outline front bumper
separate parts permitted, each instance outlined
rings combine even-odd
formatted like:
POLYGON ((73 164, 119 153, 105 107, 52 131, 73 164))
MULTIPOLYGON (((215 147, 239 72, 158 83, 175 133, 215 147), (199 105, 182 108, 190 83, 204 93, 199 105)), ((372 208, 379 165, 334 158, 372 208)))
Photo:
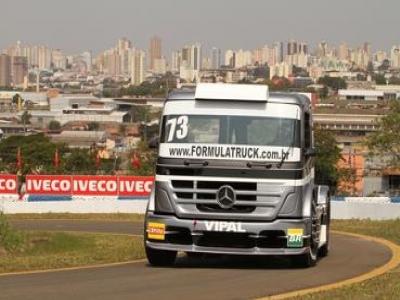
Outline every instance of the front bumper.
POLYGON ((233 226, 224 227, 224 229, 209 225, 213 222, 220 222, 217 220, 206 220, 180 219, 174 216, 166 215, 158 215, 148 211, 146 216, 145 233, 145 243, 147 247, 161 250, 222 254, 243 255, 299 255, 309 252, 310 236, 309 230, 310 226, 310 219, 306 218, 302 219, 278 219, 272 222, 249 222, 232 220, 232 222, 224 220, 222 223, 228 223, 233 226), (288 229, 301 229, 303 233, 301 237, 301 245, 297 247, 288 247, 288 229), (163 234, 154 236, 149 230, 149 223, 152 226, 162 225, 162 230, 163 234))

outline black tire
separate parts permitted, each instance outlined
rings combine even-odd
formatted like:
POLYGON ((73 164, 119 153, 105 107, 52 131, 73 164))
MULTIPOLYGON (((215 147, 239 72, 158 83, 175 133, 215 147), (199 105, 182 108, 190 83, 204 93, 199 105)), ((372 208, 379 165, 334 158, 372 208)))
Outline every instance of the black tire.
POLYGON ((314 219, 316 207, 315 209, 315 204, 316 203, 312 202, 311 217, 312 222, 311 223, 311 229, 310 248, 308 252, 304 254, 300 255, 296 255, 291 257, 291 262, 294 267, 301 268, 307 268, 315 266, 317 264, 318 256, 318 241, 315 239, 316 235, 314 229, 316 226, 315 221, 319 221, 314 219))
POLYGON ((146 246, 145 249, 147 258, 150 264, 154 266, 172 266, 176 260, 177 252, 175 251, 159 250, 150 248, 146 246))
POLYGON ((311 250, 307 253, 302 255, 297 255, 292 257, 291 260, 293 266, 297 268, 307 268, 315 266, 317 262, 317 256, 316 254, 312 255, 311 250))
POLYGON ((330 203, 330 199, 328 199, 328 204, 326 216, 326 231, 327 229, 326 236, 326 243, 319 249, 318 254, 319 257, 326 257, 329 255, 330 245, 330 214, 331 210, 330 203))

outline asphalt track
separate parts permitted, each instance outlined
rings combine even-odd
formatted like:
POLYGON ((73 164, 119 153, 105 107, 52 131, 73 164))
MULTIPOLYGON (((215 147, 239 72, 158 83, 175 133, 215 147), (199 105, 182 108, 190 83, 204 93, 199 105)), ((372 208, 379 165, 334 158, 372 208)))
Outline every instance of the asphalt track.
MULTIPOLYGON (((191 259, 184 257, 179 258, 174 268, 159 268, 151 267, 144 261, 115 266, 20 275, 0 276, 0 299, 132 299, 249 299, 327 284, 354 277, 372 270, 390 260, 392 254, 388 248, 375 242, 338 234, 332 234, 332 249, 329 257, 319 261, 317 267, 306 269, 293 269, 285 258, 247 257, 234 257, 191 259)), ((55 220, 39 221, 13 221, 15 227, 28 229, 83 231, 142 234, 142 224, 126 222, 114 222, 55 220)))

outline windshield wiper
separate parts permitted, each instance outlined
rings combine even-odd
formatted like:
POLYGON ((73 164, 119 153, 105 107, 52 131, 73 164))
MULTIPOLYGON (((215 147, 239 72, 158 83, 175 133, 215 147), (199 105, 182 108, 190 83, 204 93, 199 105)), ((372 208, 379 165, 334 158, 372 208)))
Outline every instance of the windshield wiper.
POLYGON ((290 147, 287 152, 282 153, 282 157, 280 161, 277 165, 277 169, 278 168, 280 169, 282 166, 284 162, 285 160, 286 162, 286 160, 289 155, 289 151, 290 147))
POLYGON ((210 163, 208 161, 204 160, 184 160, 184 165, 188 166, 191 165, 195 165, 206 166, 210 163))
POLYGON ((267 162, 247 162, 247 167, 251 168, 254 167, 263 167, 267 169, 271 168, 272 166, 272 164, 267 162))

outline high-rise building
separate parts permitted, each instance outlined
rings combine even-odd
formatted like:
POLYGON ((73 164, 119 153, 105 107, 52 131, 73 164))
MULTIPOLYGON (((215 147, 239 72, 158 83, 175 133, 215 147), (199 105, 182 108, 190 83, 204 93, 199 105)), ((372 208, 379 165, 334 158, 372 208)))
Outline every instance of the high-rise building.
POLYGON ((202 59, 202 53, 201 44, 198 44, 198 43, 191 46, 191 64, 190 64, 193 70, 198 71, 200 71, 202 66, 201 67, 202 59))
POLYGON ((39 69, 47 69, 47 70, 51 69, 52 56, 51 58, 52 51, 51 49, 45 46, 40 46, 39 45, 37 54, 38 56, 38 65, 39 69))
POLYGON ((234 68, 236 66, 235 59, 235 52, 232 50, 227 50, 225 53, 225 66, 230 66, 228 67, 234 68))
POLYGON ((11 67, 12 81, 14 86, 17 85, 23 85, 28 75, 28 69, 27 58, 23 56, 13 56, 11 62, 12 60, 11 67))
POLYGON ((251 65, 252 59, 252 55, 250 51, 240 49, 236 51, 235 52, 235 68, 241 68, 246 66, 251 65))
POLYGON ((284 77, 287 78, 292 73, 293 67, 292 65, 287 63, 288 62, 284 62, 277 64, 270 67, 270 79, 271 79, 276 76, 280 77, 284 77))
POLYGON ((188 65, 190 65, 191 59, 191 50, 190 46, 186 46, 182 49, 181 54, 181 64, 184 60, 187 64, 188 65))
POLYGON ((391 50, 391 54, 390 58, 391 64, 392 67, 398 69, 396 68, 400 68, 400 46, 393 46, 391 50))
POLYGON ((319 43, 317 51, 317 56, 322 57, 326 57, 328 55, 329 51, 328 45, 326 41, 323 41, 319 43))
POLYGON ((117 43, 117 50, 120 54, 126 50, 128 50, 132 48, 132 42, 128 39, 124 37, 124 38, 119 39, 117 43))
POLYGON ((92 68, 92 55, 91 51, 86 51, 84 52, 80 55, 82 60, 86 65, 87 71, 90 72, 92 68))
POLYGON ((261 65, 262 63, 262 57, 263 49, 261 48, 257 48, 252 51, 252 63, 253 65, 257 64, 261 65))
POLYGON ((298 45, 297 52, 295 53, 299 53, 308 54, 308 47, 307 43, 303 42, 302 42, 298 43, 298 45))
POLYGON ((145 79, 145 52, 141 50, 133 49, 131 51, 131 84, 134 85, 140 85, 145 79))
POLYGON ((198 81, 200 77, 200 71, 202 67, 202 49, 201 44, 197 43, 192 45, 187 45, 182 48, 181 53, 179 69, 180 77, 181 78, 190 82, 198 81))
POLYGON ((115 49, 111 49, 105 52, 105 73, 112 76, 117 76, 121 74, 121 60, 119 55, 115 49))
POLYGON ((60 49, 56 49, 52 51, 52 62, 53 68, 65 70, 67 62, 66 57, 62 52, 60 49))
POLYGON ((5 54, 0 54, 0 87, 7 87, 11 86, 11 58, 9 55, 5 54))
POLYGON ((349 60, 349 49, 346 43, 341 43, 339 47, 338 54, 339 61, 340 60, 349 60))
POLYGON ((372 53, 371 52, 371 44, 368 42, 364 42, 363 47, 364 52, 369 56, 367 57, 370 57, 372 53))
POLYGON ((162 57, 162 50, 161 39, 157 36, 155 36, 150 39, 149 52, 149 68, 150 70, 154 70, 154 66, 156 58, 157 59, 161 59, 162 57))
POLYGON ((221 65, 221 49, 214 47, 213 47, 211 51, 211 68, 214 69, 219 69, 221 65))
POLYGON ((182 52, 180 51, 174 51, 172 52, 171 61, 170 70, 173 72, 179 72, 181 60, 182 58, 182 52))
POLYGON ((374 61, 379 64, 382 64, 384 60, 388 59, 387 58, 387 54, 386 51, 378 50, 380 51, 375 52, 374 55, 374 61))
POLYGON ((297 41, 291 40, 289 42, 288 40, 287 47, 287 55, 291 55, 296 54, 298 49, 297 45, 297 41))
POLYGON ((275 42, 274 45, 275 53, 276 57, 276 61, 279 63, 283 61, 284 57, 284 46, 283 42, 275 42))
POLYGON ((154 60, 154 67, 153 72, 156 74, 165 74, 166 72, 167 63, 165 58, 163 56, 162 58, 154 60))
POLYGON ((119 67, 120 65, 119 73, 115 75, 129 75, 130 73, 130 52, 132 48, 132 42, 126 38, 122 38, 118 40, 115 50, 119 60, 119 67))

